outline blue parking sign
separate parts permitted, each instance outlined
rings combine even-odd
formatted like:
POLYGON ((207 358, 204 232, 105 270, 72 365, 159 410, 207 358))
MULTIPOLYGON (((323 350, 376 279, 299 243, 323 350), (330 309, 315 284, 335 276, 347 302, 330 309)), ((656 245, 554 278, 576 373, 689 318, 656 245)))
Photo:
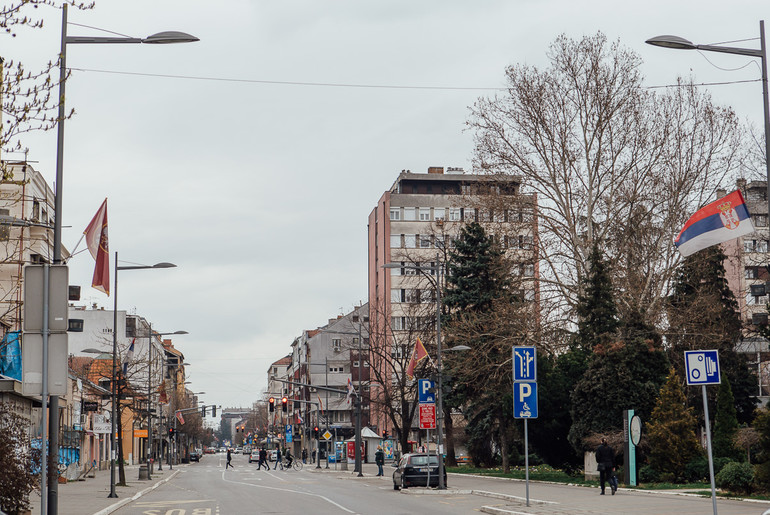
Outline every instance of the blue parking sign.
POLYGON ((721 380, 719 368, 718 355, 718 350, 704 350, 700 351, 685 351, 686 381, 688 385, 697 385, 720 384, 721 380))
POLYGON ((520 419, 538 418, 538 412, 537 387, 537 382, 518 382, 513 384, 514 394, 514 418, 520 419))
POLYGON ((530 346, 526 347, 523 346, 519 347, 513 347, 513 362, 514 381, 537 381, 536 349, 534 346, 530 346))
POLYGON ((429 379, 418 379, 418 402, 421 404, 431 404, 436 402, 435 395, 435 382, 429 379))

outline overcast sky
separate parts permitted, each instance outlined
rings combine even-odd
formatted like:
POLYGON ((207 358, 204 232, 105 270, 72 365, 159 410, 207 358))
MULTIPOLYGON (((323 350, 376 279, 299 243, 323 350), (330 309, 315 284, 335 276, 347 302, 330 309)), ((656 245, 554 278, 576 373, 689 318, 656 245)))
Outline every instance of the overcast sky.
MULTIPOLYGON (((761 78, 759 60, 737 56, 666 50, 643 44, 649 37, 672 33, 702 44, 756 38, 732 45, 759 48, 759 19, 770 18, 768 1, 652 0, 641 2, 549 0, 293 1, 99 0, 92 11, 69 10, 69 35, 107 35, 74 23, 141 38, 165 30, 180 30, 198 36, 201 42, 179 45, 69 45, 68 66, 74 70, 67 86, 67 105, 77 111, 65 130, 63 243, 72 249, 104 198, 108 197, 110 250, 120 254, 121 264, 170 261, 177 269, 121 272, 118 307, 148 318, 159 331, 189 330, 173 342, 185 354, 192 391, 206 391, 205 402, 225 406, 249 406, 265 390, 268 365, 288 353, 293 338, 366 300, 367 216, 402 168, 424 173, 429 166, 471 167, 472 134, 463 129, 470 104, 504 85, 504 69, 511 64, 546 65, 547 46, 562 32, 575 39, 601 31, 642 55, 647 86, 673 84, 678 74, 693 74, 696 82, 730 82, 761 78)), ((15 39, 0 35, 0 50, 5 58, 23 58, 30 64, 57 58, 61 25, 60 10, 38 9, 46 18, 43 30, 22 30, 15 39)), ((761 82, 712 87, 714 97, 761 127, 762 117, 761 82)), ((29 158, 52 184, 55 173, 56 136, 50 133, 25 138, 29 158)), ((83 301, 112 309, 112 299, 89 287, 94 262, 86 251, 71 261, 70 283, 83 285, 83 301)))

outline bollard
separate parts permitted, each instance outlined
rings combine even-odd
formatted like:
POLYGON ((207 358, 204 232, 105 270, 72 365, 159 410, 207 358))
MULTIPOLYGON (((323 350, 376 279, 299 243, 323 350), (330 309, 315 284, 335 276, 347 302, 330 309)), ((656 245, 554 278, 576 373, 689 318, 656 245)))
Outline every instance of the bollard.
POLYGON ((139 468, 139 472, 138 479, 141 480, 148 480, 150 479, 149 474, 149 469, 147 464, 141 464, 139 468))

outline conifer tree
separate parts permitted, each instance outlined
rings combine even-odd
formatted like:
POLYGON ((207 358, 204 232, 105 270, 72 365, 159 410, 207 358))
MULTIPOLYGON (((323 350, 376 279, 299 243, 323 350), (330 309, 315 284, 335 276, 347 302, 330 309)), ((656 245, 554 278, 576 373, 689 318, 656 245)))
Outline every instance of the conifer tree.
MULTIPOLYGON (((680 266, 675 279, 673 294, 670 298, 668 315, 669 323, 669 358, 681 378, 685 376, 684 351, 695 350, 716 349, 719 353, 720 368, 729 380, 735 400, 736 413, 739 423, 751 422, 756 404, 757 378, 749 369, 745 357, 735 351, 735 345, 741 338, 741 322, 737 302, 728 284, 723 263, 726 258, 720 246, 716 245, 700 251, 686 258, 680 266)), ((702 404, 699 399, 700 393, 696 388, 686 392, 689 404, 694 407, 697 413, 702 413, 702 404)), ((713 403, 716 393, 715 389, 708 389, 709 398, 713 403)))
POLYGON ((737 461, 741 459, 743 454, 735 445, 735 438, 739 425, 737 420, 733 394, 729 380, 725 374, 721 374, 721 382, 718 391, 715 417, 714 432, 712 444, 713 456, 729 458, 737 461))
POLYGON ((686 464, 702 452, 695 430, 697 424, 693 409, 686 406, 686 400, 681 384, 681 380, 672 368, 661 390, 654 410, 646 427, 647 439, 650 445, 649 463, 654 469, 675 479, 682 478, 686 464))

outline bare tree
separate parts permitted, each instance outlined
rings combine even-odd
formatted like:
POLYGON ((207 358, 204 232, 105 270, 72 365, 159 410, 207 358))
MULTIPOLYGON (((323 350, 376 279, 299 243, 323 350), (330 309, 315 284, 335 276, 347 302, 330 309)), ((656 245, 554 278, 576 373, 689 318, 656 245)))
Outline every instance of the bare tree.
POLYGON ((494 97, 478 99, 466 124, 475 131, 475 166, 484 171, 520 176, 525 190, 537 194, 539 213, 539 246, 542 274, 543 321, 569 330, 581 279, 587 272, 587 257, 594 240, 602 243, 617 277, 620 311, 641 313, 648 321, 659 323, 675 265, 680 260, 671 243, 687 217, 729 182, 741 168, 744 156, 744 130, 731 109, 714 105, 709 95, 682 81, 670 91, 657 94, 643 88, 639 56, 617 43, 609 44, 601 32, 576 41, 560 35, 549 49, 550 66, 546 69, 523 65, 506 69, 507 91, 494 97))

